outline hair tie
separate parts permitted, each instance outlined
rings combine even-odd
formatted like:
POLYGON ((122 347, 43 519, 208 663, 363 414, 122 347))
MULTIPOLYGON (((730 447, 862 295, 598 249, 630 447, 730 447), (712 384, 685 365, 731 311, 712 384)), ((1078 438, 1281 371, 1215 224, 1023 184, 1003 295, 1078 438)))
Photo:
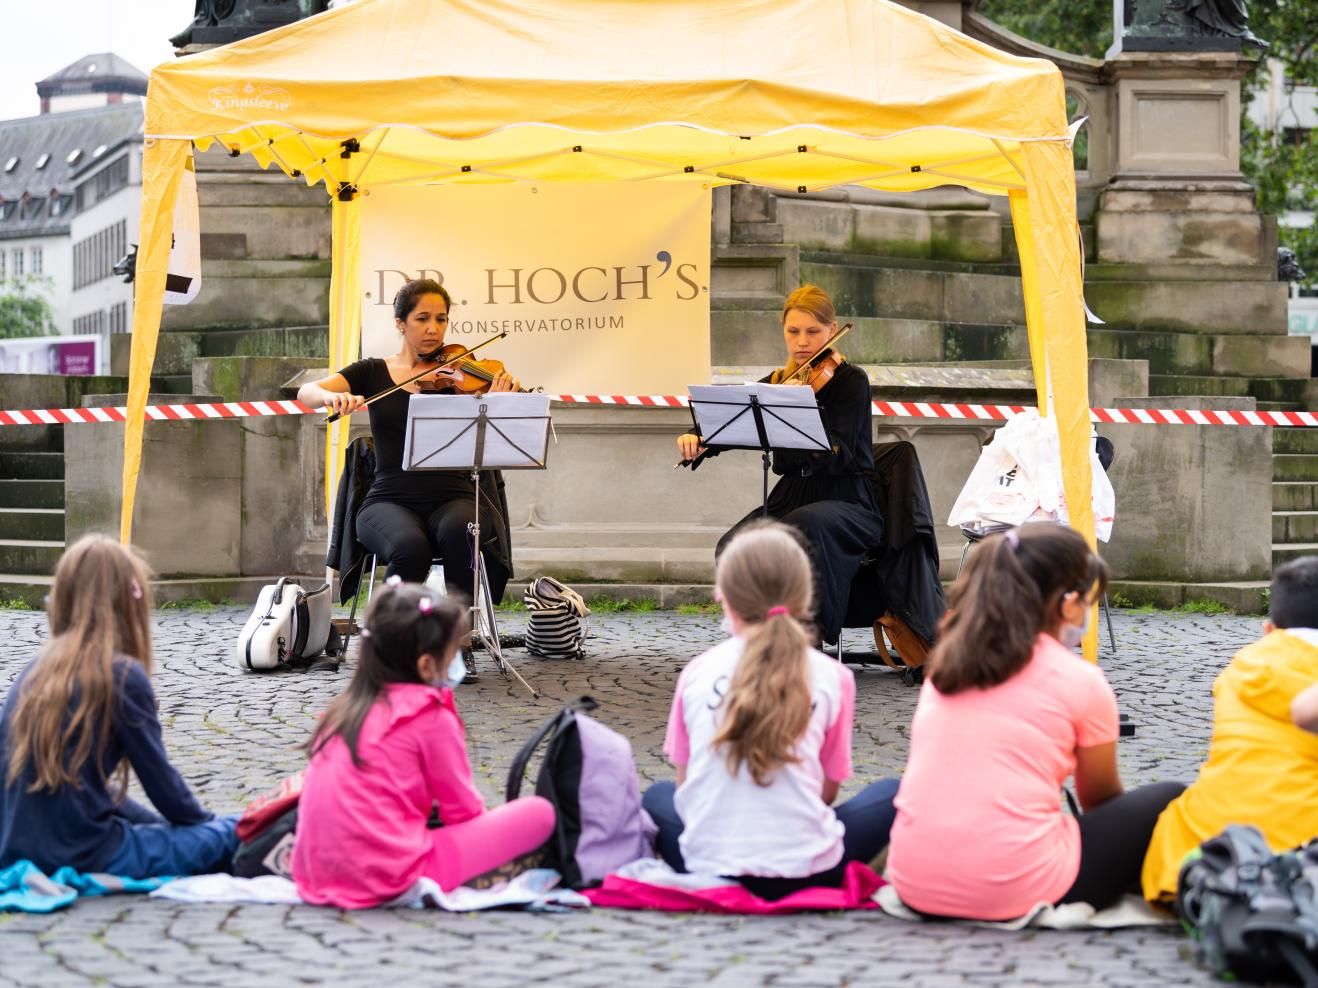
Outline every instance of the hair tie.
POLYGON ((1019 548, 1020 543, 1019 534, 1015 528, 1011 528, 1004 533, 1004 537, 1014 555, 1019 548))
POLYGON ((421 597, 418 601, 418 608, 422 614, 431 614, 433 607, 433 603, 429 597, 421 597))
POLYGON ((766 619, 779 615, 790 615, 789 609, 785 606, 778 605, 769 609, 766 615, 766 619))

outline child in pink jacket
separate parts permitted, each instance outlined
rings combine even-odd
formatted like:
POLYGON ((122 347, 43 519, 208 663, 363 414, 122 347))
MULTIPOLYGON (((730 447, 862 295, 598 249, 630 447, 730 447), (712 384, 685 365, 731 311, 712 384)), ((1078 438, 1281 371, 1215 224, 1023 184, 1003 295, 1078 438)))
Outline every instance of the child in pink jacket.
POLYGON ((421 876, 433 879, 446 891, 537 848, 548 838, 556 822, 552 804, 539 797, 522 798, 488 811, 474 783, 466 752, 463 726, 454 705, 449 669, 468 630, 464 609, 419 585, 386 586, 372 601, 365 616, 357 668, 349 687, 332 704, 308 745, 311 755, 300 800, 292 870, 300 895, 311 903, 358 909, 386 903, 407 891, 421 876), (437 806, 441 827, 430 829, 426 823, 437 806))

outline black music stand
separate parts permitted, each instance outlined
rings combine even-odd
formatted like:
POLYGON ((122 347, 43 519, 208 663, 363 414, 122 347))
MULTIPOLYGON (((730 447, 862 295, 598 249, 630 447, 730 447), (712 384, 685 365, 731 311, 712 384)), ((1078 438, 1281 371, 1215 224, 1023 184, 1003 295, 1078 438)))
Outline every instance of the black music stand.
POLYGON ((472 634, 484 644, 504 677, 513 676, 537 698, 542 695, 517 672, 502 651, 483 555, 480 550, 480 471, 487 469, 545 469, 549 428, 549 395, 505 392, 480 395, 413 395, 409 402, 403 461, 404 470, 468 470, 475 487, 475 521, 468 526, 472 541, 473 598, 471 608, 472 634))
POLYGON ((762 510, 767 517, 768 481, 772 451, 793 449, 830 453, 831 446, 823 419, 823 413, 810 387, 756 383, 743 385, 690 385, 689 404, 696 433, 702 437, 702 445, 715 452, 733 449, 760 450, 762 455, 762 510))

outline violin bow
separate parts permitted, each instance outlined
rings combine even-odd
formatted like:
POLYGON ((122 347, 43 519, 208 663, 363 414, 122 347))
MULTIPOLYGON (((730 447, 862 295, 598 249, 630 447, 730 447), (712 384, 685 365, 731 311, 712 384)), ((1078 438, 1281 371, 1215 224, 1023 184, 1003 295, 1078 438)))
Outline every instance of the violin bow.
MULTIPOLYGON (((483 341, 476 345, 432 368, 427 369, 368 398, 356 410, 360 410, 426 376, 442 370, 467 358, 473 353, 485 346, 507 336, 507 330, 483 341)), ((326 419, 326 424, 333 423, 342 416, 336 412, 330 414, 326 419)))

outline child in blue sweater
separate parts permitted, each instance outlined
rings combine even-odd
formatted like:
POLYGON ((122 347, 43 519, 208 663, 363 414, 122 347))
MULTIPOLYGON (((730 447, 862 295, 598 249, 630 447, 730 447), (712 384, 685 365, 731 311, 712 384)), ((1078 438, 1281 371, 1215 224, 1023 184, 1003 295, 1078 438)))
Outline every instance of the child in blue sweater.
POLYGON ((149 584, 146 568, 132 551, 103 536, 85 536, 61 557, 47 608, 52 639, 12 684, 0 710, 0 869, 26 858, 48 874, 63 866, 133 878, 204 873, 227 868, 237 844, 234 818, 218 819, 199 804, 165 753, 150 676, 151 661, 149 584), (124 795, 130 766, 159 814, 131 801, 124 795))

